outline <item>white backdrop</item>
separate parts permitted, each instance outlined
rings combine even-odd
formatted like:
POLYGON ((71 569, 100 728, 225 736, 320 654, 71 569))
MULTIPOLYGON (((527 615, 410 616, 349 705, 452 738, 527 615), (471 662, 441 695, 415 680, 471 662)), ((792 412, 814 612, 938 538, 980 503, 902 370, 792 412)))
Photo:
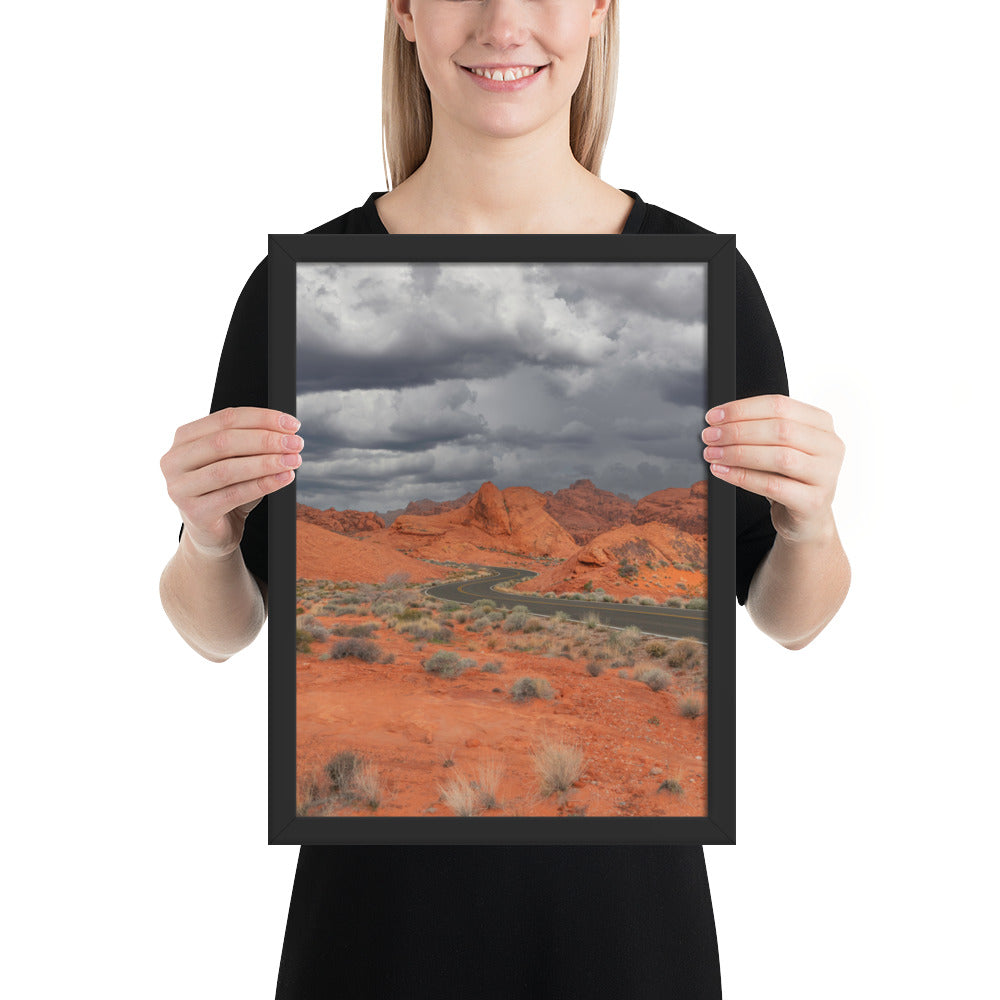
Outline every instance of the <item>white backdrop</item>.
MULTIPOLYGON (((6 972, 17 996, 76 995, 85 983, 108 997, 272 997, 297 848, 266 846, 266 636, 223 665, 201 660, 174 632, 158 604, 158 576, 175 547, 179 519, 157 466, 178 425, 207 413, 220 349, 238 291, 266 250, 266 234, 307 231, 385 188, 378 134, 382 4, 210 2, 68 4, 62 1, 9 13, 5 60, 4 309, 7 399, 5 705, 5 906, 9 911, 6 972)), ((997 657, 992 639, 996 412, 987 383, 997 362, 995 295, 997 209, 986 5, 849 0, 832 8, 780 0, 675 5, 625 0, 618 107, 602 177, 717 232, 732 232, 760 281, 783 341, 793 396, 830 410, 848 450, 835 509, 855 574, 851 596, 832 626, 805 651, 785 652, 739 615, 739 845, 707 848, 727 999, 995 996, 995 824, 997 657)))

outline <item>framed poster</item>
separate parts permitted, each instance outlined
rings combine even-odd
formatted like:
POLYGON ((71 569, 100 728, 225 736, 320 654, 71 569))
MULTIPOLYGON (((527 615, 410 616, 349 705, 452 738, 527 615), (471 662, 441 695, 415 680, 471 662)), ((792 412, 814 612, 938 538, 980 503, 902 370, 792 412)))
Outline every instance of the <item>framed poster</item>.
POLYGON ((586 844, 735 842, 734 489, 710 476, 700 440, 706 410, 733 397, 734 237, 730 235, 310 235, 269 236, 269 406, 297 415, 305 444, 296 480, 269 497, 269 842, 307 844, 586 844))

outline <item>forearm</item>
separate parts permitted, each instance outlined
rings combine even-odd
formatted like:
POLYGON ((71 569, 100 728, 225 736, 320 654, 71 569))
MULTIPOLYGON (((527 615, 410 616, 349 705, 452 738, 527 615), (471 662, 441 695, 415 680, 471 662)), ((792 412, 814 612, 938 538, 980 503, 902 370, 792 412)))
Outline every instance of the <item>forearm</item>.
POLYGON ((801 649, 814 639, 834 616, 846 597, 851 579, 850 566, 831 515, 828 530, 815 539, 797 543, 788 542, 778 535, 770 552, 758 567, 750 586, 746 607, 753 621, 765 633, 790 650, 801 649))
POLYGON ((162 605, 170 621, 188 644, 204 657, 214 662, 222 662, 251 643, 259 633, 266 618, 266 608, 260 588, 246 567, 238 547, 230 556, 218 558, 205 556, 194 547, 185 531, 176 551, 162 573, 159 586, 162 605))

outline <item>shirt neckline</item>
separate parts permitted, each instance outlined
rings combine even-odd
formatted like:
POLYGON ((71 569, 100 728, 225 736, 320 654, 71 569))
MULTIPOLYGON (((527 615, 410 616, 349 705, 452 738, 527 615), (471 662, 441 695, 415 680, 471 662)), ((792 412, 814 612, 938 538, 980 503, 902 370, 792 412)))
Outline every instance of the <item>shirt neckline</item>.
MULTIPOLYGON (((622 229, 620 235, 640 233, 646 212, 646 204, 636 192, 626 189, 619 189, 633 199, 633 205, 622 229)), ((375 201, 387 191, 373 191, 362 207, 363 214, 373 231, 380 234, 389 235, 376 209, 375 201)))

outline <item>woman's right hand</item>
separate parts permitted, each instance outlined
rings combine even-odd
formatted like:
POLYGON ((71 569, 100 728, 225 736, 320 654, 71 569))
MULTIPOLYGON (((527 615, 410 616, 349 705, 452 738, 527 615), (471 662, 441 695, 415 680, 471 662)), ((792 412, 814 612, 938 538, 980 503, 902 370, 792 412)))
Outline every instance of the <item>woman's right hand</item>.
POLYGON ((160 459, 160 468, 166 480, 168 493, 180 511, 184 524, 184 534, 204 556, 227 557, 240 545, 246 518, 264 496, 291 482, 301 461, 302 438, 294 435, 301 423, 295 418, 278 410, 239 406, 220 410, 178 428, 172 446, 160 459))

